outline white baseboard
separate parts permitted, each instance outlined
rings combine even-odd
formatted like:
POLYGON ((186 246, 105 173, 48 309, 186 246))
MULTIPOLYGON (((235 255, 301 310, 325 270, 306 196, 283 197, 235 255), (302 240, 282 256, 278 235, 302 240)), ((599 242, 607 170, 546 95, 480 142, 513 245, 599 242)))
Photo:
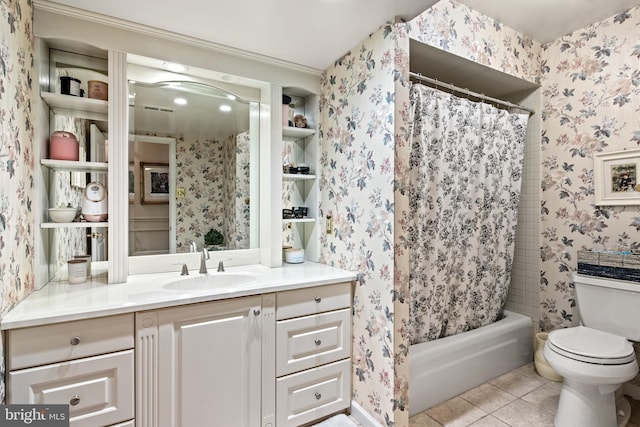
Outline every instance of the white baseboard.
POLYGON ((360 406, 356 401, 352 400, 351 405, 351 416, 359 423, 364 427, 382 427, 382 425, 360 406))
MULTIPOLYGON (((623 384, 623 393, 631 397, 635 400, 640 400, 640 387, 629 382, 623 384)), ((353 401, 352 404, 353 406, 353 401)))

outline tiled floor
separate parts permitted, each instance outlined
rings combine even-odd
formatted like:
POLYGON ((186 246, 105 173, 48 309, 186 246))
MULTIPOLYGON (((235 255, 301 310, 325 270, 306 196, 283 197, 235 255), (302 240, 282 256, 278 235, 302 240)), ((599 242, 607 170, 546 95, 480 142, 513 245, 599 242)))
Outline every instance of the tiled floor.
MULTIPOLYGON (((510 372, 414 416, 410 420, 410 427, 552 427, 562 383, 553 382, 536 374, 533 363, 510 372)), ((629 399, 632 405, 631 420, 627 427, 640 427, 640 401, 629 399)))

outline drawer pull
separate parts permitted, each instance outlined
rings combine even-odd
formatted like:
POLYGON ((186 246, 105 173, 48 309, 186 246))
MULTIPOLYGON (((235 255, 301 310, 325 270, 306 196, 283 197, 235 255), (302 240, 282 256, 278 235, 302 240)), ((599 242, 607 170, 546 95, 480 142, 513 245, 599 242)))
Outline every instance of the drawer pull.
POLYGON ((319 392, 315 392, 315 398, 318 400, 320 400, 322 396, 319 392))
POLYGON ((261 310, 259 309, 254 309, 253 312, 255 316, 259 316, 261 312, 261 310))
POLYGON ((74 395, 70 400, 69 403, 70 405, 75 406, 79 404, 80 402, 80 397, 78 395, 74 395))
POLYGON ((78 336, 76 336, 70 339, 70 344, 76 346, 74 345, 78 345, 81 341, 80 337, 78 336))
POLYGON ((322 343, 320 339, 317 339, 313 342, 318 346, 322 344, 320 343, 322 343))
POLYGON ((322 298, 320 297, 315 297, 314 300, 316 303, 320 303, 322 300, 322 298))

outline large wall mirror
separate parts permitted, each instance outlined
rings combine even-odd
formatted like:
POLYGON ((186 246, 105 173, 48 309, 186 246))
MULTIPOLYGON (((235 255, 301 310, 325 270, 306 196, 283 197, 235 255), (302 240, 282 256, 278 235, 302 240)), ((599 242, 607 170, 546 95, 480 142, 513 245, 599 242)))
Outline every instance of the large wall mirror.
POLYGON ((242 250, 259 248, 258 212, 259 90, 203 76, 203 72, 190 70, 178 73, 167 70, 164 62, 132 56, 128 68, 129 92, 129 256, 151 255, 192 252, 206 247, 210 250, 242 250))

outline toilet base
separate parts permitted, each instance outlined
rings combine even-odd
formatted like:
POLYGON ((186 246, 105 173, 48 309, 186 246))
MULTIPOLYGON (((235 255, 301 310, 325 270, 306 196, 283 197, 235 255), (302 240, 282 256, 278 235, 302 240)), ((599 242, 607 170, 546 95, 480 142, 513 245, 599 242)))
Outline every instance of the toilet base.
POLYGON ((587 427, 618 427, 618 422, 615 391, 618 387, 609 386, 603 387, 601 386, 587 385, 570 380, 565 377, 559 400, 558 410, 556 414, 554 423, 555 427, 572 427, 576 426, 587 427))
POLYGON ((631 406, 627 398, 623 396, 619 396, 616 401, 617 421, 617 427, 626 427, 630 420, 631 406))

